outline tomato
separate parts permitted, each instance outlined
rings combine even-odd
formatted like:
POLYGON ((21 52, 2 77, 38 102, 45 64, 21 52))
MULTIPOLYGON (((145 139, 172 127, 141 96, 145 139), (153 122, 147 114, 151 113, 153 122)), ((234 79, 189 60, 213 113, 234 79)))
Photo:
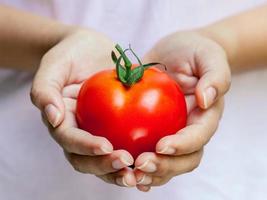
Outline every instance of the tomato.
POLYGON ((114 149, 125 149, 135 158, 143 152, 151 152, 155 151, 155 146, 159 139, 167 135, 174 134, 186 125, 186 119, 187 115, 185 99, 179 85, 164 72, 154 67, 145 70, 140 80, 129 86, 122 83, 118 78, 118 72, 113 69, 108 69, 97 73, 85 81, 80 90, 77 100, 77 107, 76 116, 79 128, 89 132, 94 135, 106 137, 113 145, 114 149))

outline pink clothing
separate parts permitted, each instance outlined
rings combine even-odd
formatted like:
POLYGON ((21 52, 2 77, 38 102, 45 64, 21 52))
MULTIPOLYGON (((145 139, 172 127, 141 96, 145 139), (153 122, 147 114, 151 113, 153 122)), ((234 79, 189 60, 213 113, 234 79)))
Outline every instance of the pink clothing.
MULTIPOLYGON (((30 101, 29 94, 31 75, 5 70, 0 70, 0 199, 7 200, 37 200, 58 199, 71 200, 75 199, 112 200, 134 200, 139 199, 146 200, 150 199, 209 200, 231 199, 240 200, 258 200, 267 199, 266 191, 267 181, 267 136, 266 132, 267 96, 267 69, 237 76, 233 78, 232 88, 226 96, 225 112, 218 131, 206 147, 205 152, 201 165, 194 172, 173 178, 169 183, 161 187, 153 188, 151 192, 145 194, 133 189, 121 188, 107 184, 92 175, 86 175, 75 172, 65 159, 61 148, 55 143, 42 123, 39 111, 33 107, 30 101)), ((224 1, 201 0, 195 1, 167 0, 163 1, 157 0, 131 0, 127 1, 113 0, 106 1, 102 0, 41 0, 37 1, 21 0, 0 0, 0 2, 54 18, 69 24, 77 24, 93 28, 110 36, 115 41, 125 46, 130 42, 140 55, 144 54, 159 38, 174 31, 201 26, 237 12, 264 2, 264 0, 246 0, 224 1)))

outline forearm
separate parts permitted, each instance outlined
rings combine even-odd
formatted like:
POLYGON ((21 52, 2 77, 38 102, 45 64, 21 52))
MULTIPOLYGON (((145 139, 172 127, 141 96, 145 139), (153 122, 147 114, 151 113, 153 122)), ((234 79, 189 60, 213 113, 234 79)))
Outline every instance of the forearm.
POLYGON ((267 6, 263 6, 226 19, 206 27, 200 30, 201 33, 211 38, 223 46, 228 56, 229 62, 233 71, 242 71, 250 68, 267 65, 267 6))
POLYGON ((38 65, 39 65, 41 58, 44 54, 47 51, 65 36, 72 28, 55 21, 49 19, 34 15, 24 12, 8 7, 4 6, 0 6, 0 25, 1 29, 0 36, 0 66, 5 67, 23 70, 35 70, 38 65))

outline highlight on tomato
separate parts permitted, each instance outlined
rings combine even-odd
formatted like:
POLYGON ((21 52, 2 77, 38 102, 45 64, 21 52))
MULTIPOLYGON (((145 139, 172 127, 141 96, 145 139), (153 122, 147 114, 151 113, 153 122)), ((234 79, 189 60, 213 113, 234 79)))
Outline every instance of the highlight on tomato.
POLYGON ((158 63, 151 63, 143 64, 130 47, 124 50, 117 44, 115 47, 119 54, 118 57, 113 50, 111 54, 112 59, 115 64, 115 69, 108 69, 98 72, 87 79, 83 84, 79 92, 77 103, 76 117, 79 128, 98 136, 102 136, 108 139, 112 144, 115 149, 123 149, 128 151, 135 159, 140 154, 144 152, 151 152, 155 151, 155 145, 162 137, 176 133, 186 125, 187 113, 185 99, 184 95, 177 82, 172 79, 166 72, 155 67, 158 63), (127 56, 125 52, 131 52, 136 58, 139 64, 133 64, 127 56))

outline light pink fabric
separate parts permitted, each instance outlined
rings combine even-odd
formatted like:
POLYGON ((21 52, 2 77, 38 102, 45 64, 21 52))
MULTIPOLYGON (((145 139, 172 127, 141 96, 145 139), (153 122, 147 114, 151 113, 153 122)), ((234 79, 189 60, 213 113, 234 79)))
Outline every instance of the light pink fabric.
MULTIPOLYGON (((109 185, 90 175, 86 175, 75 172, 65 159, 61 149, 50 137, 40 118, 40 113, 30 104, 29 93, 31 76, 27 74, 1 70, 0 75, 0 200, 45 200, 62 199, 66 200, 81 199, 106 200, 166 199, 193 200, 223 200, 227 199, 244 200, 249 199, 258 200, 267 199, 265 191, 267 184, 267 125, 266 121, 267 109, 266 103, 267 99, 267 70, 240 75, 233 78, 232 88, 226 97, 225 113, 221 121, 220 127, 216 134, 206 147, 202 162, 198 169, 193 172, 175 178, 163 187, 155 188, 150 192, 146 194, 139 192, 135 189, 127 189, 109 185)), ((137 0, 133 1, 113 0, 106 1, 102 0, 41 0, 37 1, 29 0, 0 0, 1 2, 54 18, 70 24, 79 24, 106 33, 116 41, 124 45, 131 43, 138 53, 142 55, 161 37, 173 31, 201 26, 226 16, 262 3, 264 0, 246 0, 224 1, 200 0, 196 1, 168 0, 137 0)))

